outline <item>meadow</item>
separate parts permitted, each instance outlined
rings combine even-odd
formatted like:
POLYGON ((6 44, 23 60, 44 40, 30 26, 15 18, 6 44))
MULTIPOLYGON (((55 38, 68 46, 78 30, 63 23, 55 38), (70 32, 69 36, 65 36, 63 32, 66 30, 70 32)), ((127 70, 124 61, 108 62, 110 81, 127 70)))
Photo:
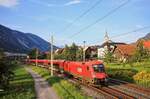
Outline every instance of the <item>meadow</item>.
POLYGON ((150 60, 142 62, 138 62, 131 64, 124 64, 126 65, 119 63, 115 63, 105 64, 106 66, 106 72, 108 73, 109 77, 112 77, 113 78, 122 80, 137 84, 140 86, 148 88, 150 88, 150 60))
POLYGON ((34 87, 34 81, 31 75, 25 70, 23 66, 14 66, 16 67, 12 67, 14 75, 13 79, 10 82, 10 86, 9 84, 8 88, 3 91, 0 92, 0 99, 36 99, 36 97, 34 87))

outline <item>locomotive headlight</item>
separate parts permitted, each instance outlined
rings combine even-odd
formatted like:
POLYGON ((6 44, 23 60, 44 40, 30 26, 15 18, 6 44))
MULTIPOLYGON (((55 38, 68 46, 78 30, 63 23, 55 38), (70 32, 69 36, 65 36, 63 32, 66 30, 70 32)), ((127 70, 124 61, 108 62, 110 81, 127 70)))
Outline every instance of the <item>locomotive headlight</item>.
POLYGON ((109 79, 105 78, 105 82, 109 81, 107 80, 109 79))
POLYGON ((95 76, 97 75, 93 74, 93 78, 97 77, 95 76))
POLYGON ((105 82, 108 82, 109 79, 107 78, 105 78, 105 82))

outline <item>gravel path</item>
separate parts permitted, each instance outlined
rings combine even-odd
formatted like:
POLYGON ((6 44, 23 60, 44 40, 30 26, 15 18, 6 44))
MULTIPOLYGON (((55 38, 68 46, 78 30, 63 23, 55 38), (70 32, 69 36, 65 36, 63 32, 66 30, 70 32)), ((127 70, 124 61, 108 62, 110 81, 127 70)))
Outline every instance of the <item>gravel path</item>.
POLYGON ((47 81, 44 81, 46 80, 42 78, 39 74, 35 73, 32 69, 29 68, 25 68, 32 76, 35 82, 35 90, 37 95, 37 99, 59 99, 57 95, 53 89, 54 88, 50 87, 47 81))

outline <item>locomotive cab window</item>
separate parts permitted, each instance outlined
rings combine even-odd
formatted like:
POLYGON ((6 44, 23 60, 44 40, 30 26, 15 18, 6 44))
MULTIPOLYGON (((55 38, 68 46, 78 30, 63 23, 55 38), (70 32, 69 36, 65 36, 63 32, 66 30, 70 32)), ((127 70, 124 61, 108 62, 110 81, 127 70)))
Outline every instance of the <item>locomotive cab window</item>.
POLYGON ((104 67, 104 65, 102 64, 96 64, 98 65, 93 65, 93 68, 95 72, 105 72, 104 67))
POLYGON ((87 66, 87 71, 89 71, 89 66, 87 66))

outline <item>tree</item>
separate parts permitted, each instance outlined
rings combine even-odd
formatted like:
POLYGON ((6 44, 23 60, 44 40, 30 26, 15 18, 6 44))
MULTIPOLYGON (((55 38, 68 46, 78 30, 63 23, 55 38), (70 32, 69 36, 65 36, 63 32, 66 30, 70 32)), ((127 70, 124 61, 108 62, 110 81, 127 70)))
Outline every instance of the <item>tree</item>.
POLYGON ((108 50, 109 51, 105 51, 104 60, 106 63, 111 63, 114 59, 114 57, 112 52, 108 50))
POLYGON ((145 48, 144 49, 143 42, 144 41, 139 41, 139 43, 137 45, 136 51, 134 55, 134 57, 135 61, 140 62, 144 59, 148 58, 149 56, 148 50, 145 48))
POLYGON ((31 50, 28 54, 30 58, 31 59, 35 59, 36 57, 37 54, 38 56, 39 50, 36 48, 35 48, 31 50))
POLYGON ((1 60, 4 56, 4 53, 2 49, 0 49, 0 58, 1 60))
POLYGON ((82 49, 78 49, 80 48, 74 43, 73 42, 71 46, 65 45, 65 47, 62 53, 60 54, 55 54, 55 59, 63 59, 72 61, 81 60, 82 58, 81 54, 82 56, 82 49))
POLYGON ((76 60, 78 61, 82 61, 83 59, 83 48, 78 48, 76 55, 76 60))
POLYGON ((12 67, 10 65, 12 64, 7 64, 6 61, 0 61, 0 88, 7 88, 9 84, 10 79, 13 77, 14 73, 12 72, 10 67, 12 67))
POLYGON ((13 71, 12 73, 11 68, 13 64, 9 64, 12 62, 8 62, 8 60, 3 57, 5 56, 2 50, 0 50, 0 88, 7 88, 9 84, 10 79, 13 77, 13 71))
POLYGON ((73 43, 70 48, 69 51, 70 56, 70 60, 75 61, 77 57, 76 58, 78 48, 75 43, 73 43))

